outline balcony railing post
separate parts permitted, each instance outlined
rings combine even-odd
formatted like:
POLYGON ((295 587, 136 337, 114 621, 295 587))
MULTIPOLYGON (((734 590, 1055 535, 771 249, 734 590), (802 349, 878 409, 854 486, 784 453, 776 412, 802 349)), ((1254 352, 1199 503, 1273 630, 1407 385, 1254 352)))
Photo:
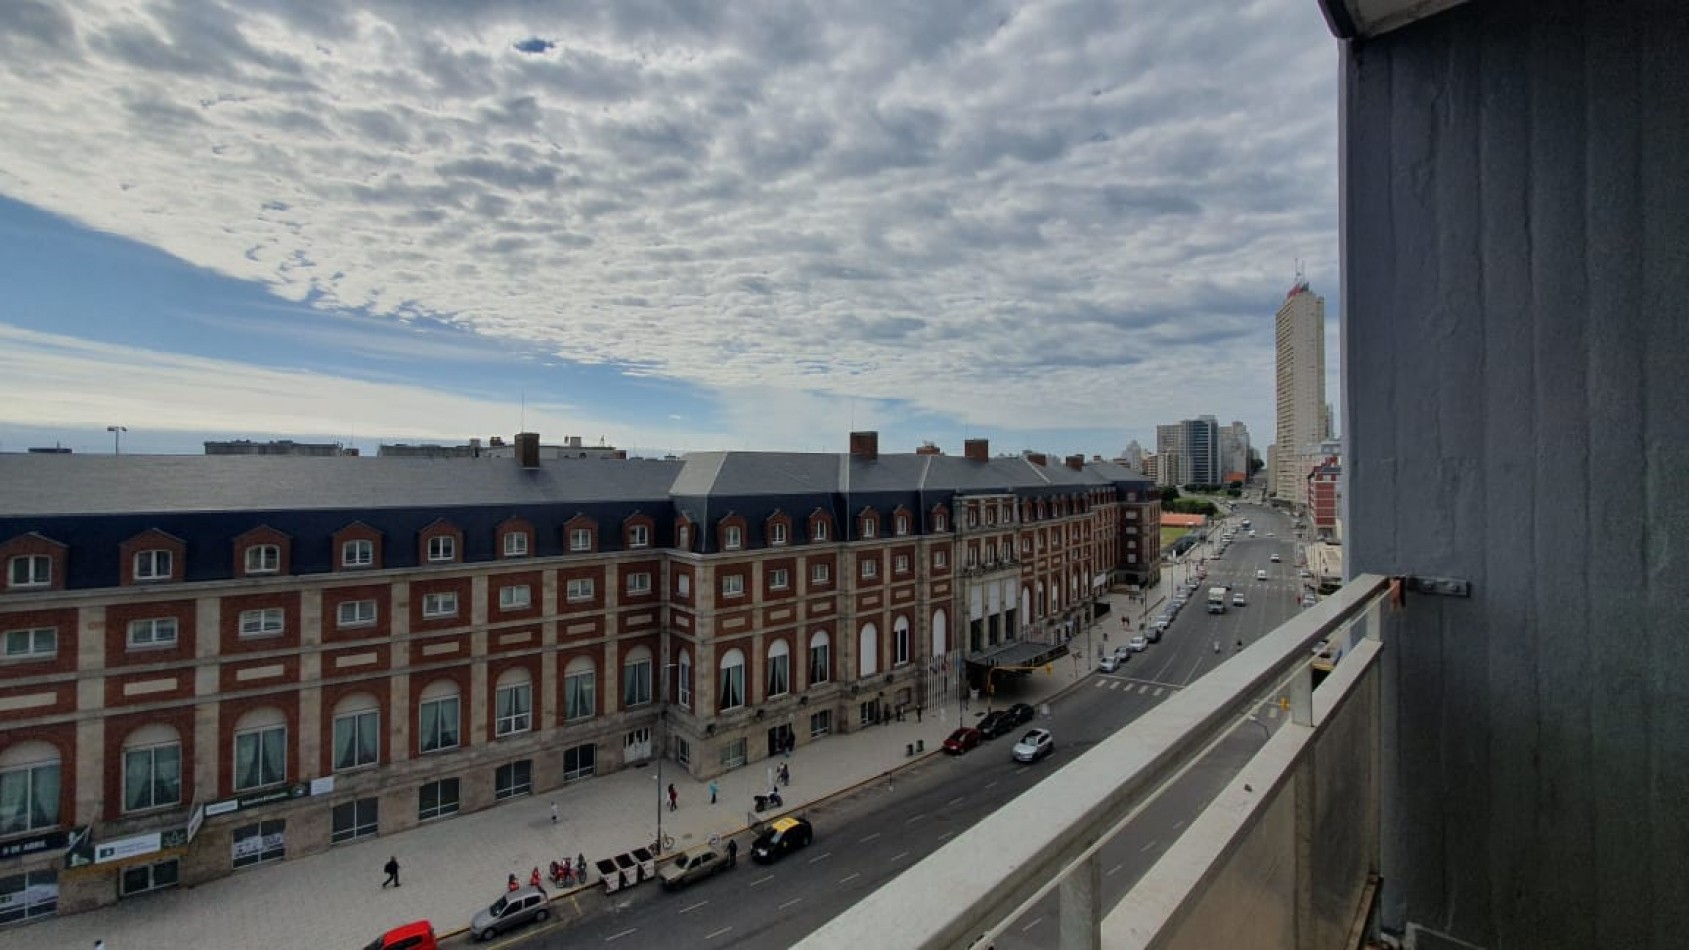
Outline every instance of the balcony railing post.
POLYGON ((1100 854, 1094 854, 1074 867, 1059 885, 1060 931, 1060 950, 1100 950, 1100 927, 1104 911, 1101 900, 1100 854))
POLYGON ((1305 667, 1294 675, 1289 684, 1289 700, 1291 721, 1301 726, 1313 726, 1312 702, 1313 680, 1311 667, 1305 667))

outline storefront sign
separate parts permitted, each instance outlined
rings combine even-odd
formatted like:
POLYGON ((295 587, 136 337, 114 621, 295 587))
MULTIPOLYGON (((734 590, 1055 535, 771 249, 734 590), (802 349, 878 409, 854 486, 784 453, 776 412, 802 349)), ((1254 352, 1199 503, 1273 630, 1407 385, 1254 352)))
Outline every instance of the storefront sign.
POLYGON ((186 843, 191 843, 198 833, 207 815, 206 805, 196 803, 193 808, 186 829, 186 843))
POLYGON ((236 798, 211 803, 205 806, 205 817, 211 817, 304 797, 311 794, 311 786, 303 782, 290 785, 267 789, 246 794, 236 798))
POLYGON ((65 862, 67 868, 75 868, 87 866, 94 863, 94 856, 91 826, 86 826, 75 829, 72 833, 66 847, 65 862))
POLYGON ((70 832, 61 830, 25 838, 0 843, 0 859, 14 858, 42 852, 64 848, 69 842, 70 832))
POLYGON ((157 852, 162 849, 161 833, 151 833, 95 844, 94 858, 96 865, 157 852))

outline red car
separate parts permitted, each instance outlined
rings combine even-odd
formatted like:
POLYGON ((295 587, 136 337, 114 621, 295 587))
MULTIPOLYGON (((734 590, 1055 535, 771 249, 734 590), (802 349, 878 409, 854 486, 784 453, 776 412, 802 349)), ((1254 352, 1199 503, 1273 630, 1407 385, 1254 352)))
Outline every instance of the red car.
POLYGON ((436 934, 429 921, 424 920, 404 925, 388 932, 366 947, 365 950, 438 950, 436 934))
POLYGON ((977 729, 969 727, 960 727, 944 740, 942 747, 945 752, 958 755, 976 747, 981 743, 982 733, 977 729))

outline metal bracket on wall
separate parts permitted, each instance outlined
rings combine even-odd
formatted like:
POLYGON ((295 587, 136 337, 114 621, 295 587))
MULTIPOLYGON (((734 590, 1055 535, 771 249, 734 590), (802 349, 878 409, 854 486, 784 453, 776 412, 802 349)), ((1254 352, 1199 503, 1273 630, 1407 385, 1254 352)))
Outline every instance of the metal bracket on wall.
POLYGON ((1471 594, 1469 581, 1463 579, 1419 576, 1407 576, 1407 590, 1415 593, 1457 597, 1469 597, 1471 594))

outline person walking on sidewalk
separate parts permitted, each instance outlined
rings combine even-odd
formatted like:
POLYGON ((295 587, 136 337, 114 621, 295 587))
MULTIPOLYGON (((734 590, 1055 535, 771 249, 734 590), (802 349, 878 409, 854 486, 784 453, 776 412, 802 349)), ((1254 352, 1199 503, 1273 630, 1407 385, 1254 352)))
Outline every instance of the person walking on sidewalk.
POLYGON ((384 867, 384 871, 387 876, 382 885, 383 889, 390 885, 397 887, 400 886, 399 875, 400 867, 395 856, 390 856, 389 860, 384 867))
POLYGON ((729 838, 727 849, 729 860, 729 867, 735 867, 739 848, 735 838, 729 838))
POLYGON ((678 794, 676 786, 672 783, 669 783, 668 790, 669 808, 671 812, 677 810, 678 806, 678 794))
POLYGON ((554 826, 558 823, 559 817, 557 802, 553 801, 550 804, 550 814, 551 822, 554 826))
POLYGON ((790 773, 789 766, 785 763, 781 763, 778 769, 778 774, 781 785, 790 786, 790 773))
POLYGON ((709 784, 708 788, 710 796, 710 804, 717 804, 719 788, 717 781, 712 779, 709 784))

